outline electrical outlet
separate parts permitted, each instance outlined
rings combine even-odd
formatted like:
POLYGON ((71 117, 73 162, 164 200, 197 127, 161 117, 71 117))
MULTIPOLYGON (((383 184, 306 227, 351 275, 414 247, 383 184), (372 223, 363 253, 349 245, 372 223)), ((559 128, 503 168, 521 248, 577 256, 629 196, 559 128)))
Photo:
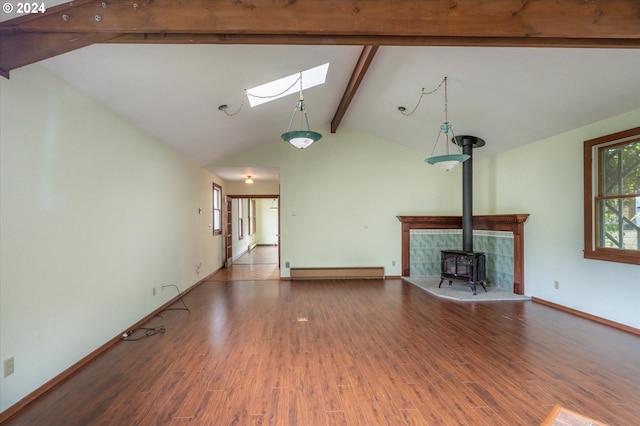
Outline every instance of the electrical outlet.
POLYGON ((285 262, 285 266, 286 268, 290 268, 290 262, 286 261, 288 262, 285 262))
POLYGON ((10 357, 4 361, 4 371, 3 375, 5 378, 14 373, 14 357, 10 357))
POLYGON ((152 291, 152 295, 155 296, 156 294, 156 287, 153 287, 152 291))
POLYGON ((559 288, 559 281, 556 280, 554 283, 554 287, 557 291, 559 288))
POLYGON ((394 259, 392 262, 392 266, 396 266, 396 262, 394 259))

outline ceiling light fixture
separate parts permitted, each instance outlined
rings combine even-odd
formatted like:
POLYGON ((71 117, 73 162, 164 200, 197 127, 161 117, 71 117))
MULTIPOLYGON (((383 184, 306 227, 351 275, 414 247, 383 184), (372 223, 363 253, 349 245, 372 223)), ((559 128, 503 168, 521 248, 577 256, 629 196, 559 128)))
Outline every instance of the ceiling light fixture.
POLYGON ((300 73, 299 81, 300 83, 300 97, 294 109, 287 131, 281 135, 282 139, 298 149, 303 149, 308 147, 322 138, 320 133, 310 130, 309 122, 302 91, 302 73, 300 73), (299 116, 301 130, 291 130, 291 127, 296 116, 297 113, 299 116))
POLYGON ((245 184, 253 184, 254 182, 252 178, 252 176, 248 175, 245 181, 245 184))
POLYGON ((421 95, 415 108, 409 113, 405 113, 405 108, 401 106, 397 109, 404 115, 410 115, 414 113, 420 103, 423 96, 437 92, 444 84, 445 97, 444 110, 444 122, 440 125, 440 129, 432 150, 430 156, 424 160, 427 163, 447 171, 469 159, 470 155, 462 153, 460 146, 456 141, 456 137, 451 124, 448 119, 448 96, 447 77, 445 76, 441 83, 433 90, 429 92, 422 90, 421 95), (446 150, 444 155, 433 156, 441 134, 444 134, 445 146, 446 150), (451 133, 451 142, 458 146, 458 153, 451 154, 449 150, 449 133, 451 133))
POLYGON ((447 171, 462 163, 470 158, 468 154, 463 154, 460 150, 460 145, 458 145, 458 154, 450 154, 448 141, 449 137, 449 130, 452 136, 451 142, 454 143, 456 137, 450 122, 448 120, 448 102, 447 79, 445 75, 444 80, 445 99, 444 110, 445 121, 441 124, 440 129, 430 157, 426 158, 425 162, 447 171), (433 156, 436 147, 439 139, 442 133, 444 133, 445 138, 446 153, 445 155, 433 156))

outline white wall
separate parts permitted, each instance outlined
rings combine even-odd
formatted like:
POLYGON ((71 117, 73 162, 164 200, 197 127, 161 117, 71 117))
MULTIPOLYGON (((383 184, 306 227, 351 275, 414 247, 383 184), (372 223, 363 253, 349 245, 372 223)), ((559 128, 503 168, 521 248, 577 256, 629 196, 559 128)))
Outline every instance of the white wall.
POLYGON ((488 160, 474 162, 474 214, 511 213, 527 213, 531 215, 525 224, 525 294, 546 300, 640 329, 640 266, 593 260, 583 259, 583 141, 638 126, 640 115, 640 109, 625 114, 511 150, 488 160), (560 289, 554 289, 554 281, 559 281, 560 289))
POLYGON ((232 259, 235 260, 246 252, 247 252, 249 244, 252 242, 252 236, 248 236, 248 200, 243 198, 239 198, 237 199, 233 199, 232 204, 232 259), (238 204, 241 203, 243 207, 242 216, 243 214, 243 221, 242 225, 243 231, 243 239, 240 238, 239 225, 238 218, 239 220, 239 215, 238 204))
POLYGON ((259 166, 280 168, 281 275, 287 277, 291 273, 284 265, 288 261, 292 267, 383 266, 387 275, 401 275, 401 225, 396 216, 415 214, 461 214, 461 169, 446 173, 434 167, 427 166, 423 160, 427 155, 343 126, 333 135, 327 127, 318 129, 324 136, 321 140, 305 150, 298 150, 281 141, 260 148, 216 164, 216 166, 259 166))
POLYGON ((279 211, 271 209, 272 205, 277 206, 277 200, 269 198, 265 199, 256 199, 257 211, 257 215, 256 219, 257 225, 256 243, 262 245, 272 245, 277 244, 278 224, 278 215, 279 211))
POLYGON ((212 235, 211 186, 216 177, 179 156, 164 145, 69 86, 39 66, 30 66, 12 71, 10 80, 0 79, 0 361, 14 356, 16 373, 0 380, 0 410, 4 410, 175 296, 177 292, 173 287, 162 289, 162 284, 175 284, 183 291, 222 266, 222 237, 212 235), (202 266, 199 275, 195 269, 200 262, 202 266), (158 295, 151 295, 155 286, 158 295))

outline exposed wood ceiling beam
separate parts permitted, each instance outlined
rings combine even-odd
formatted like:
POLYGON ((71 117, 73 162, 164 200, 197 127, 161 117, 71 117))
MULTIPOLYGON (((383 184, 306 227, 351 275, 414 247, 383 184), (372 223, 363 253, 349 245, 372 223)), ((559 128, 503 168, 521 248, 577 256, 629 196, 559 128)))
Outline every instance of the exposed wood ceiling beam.
POLYGON ((528 0, 485 1, 481 0, 394 0, 299 0, 294 2, 285 0, 220 1, 194 0, 178 2, 173 0, 107 1, 76 0, 50 9, 43 14, 35 14, 0 23, 0 70, 6 75, 13 69, 97 42, 176 43, 221 43, 415 45, 526 46, 615 47, 640 48, 640 3, 636 0, 592 0, 588 1, 528 0))
POLYGON ((134 34, 130 33, 112 37, 106 42, 110 43, 159 44, 242 44, 265 45, 366 45, 389 46, 459 46, 482 47, 562 47, 585 48, 640 48, 640 39, 624 38, 533 38, 463 36, 391 36, 369 35, 309 35, 305 34, 287 35, 261 34, 231 34, 139 33, 134 34))
POLYGON ((77 0, 73 2, 66 3, 50 8, 43 14, 37 13, 27 14, 11 20, 0 22, 0 75, 8 78, 11 70, 71 51, 97 43, 103 42, 121 34, 89 32, 79 32, 71 29, 67 31, 52 31, 44 26, 40 30, 32 31, 24 31, 23 26, 40 27, 42 18, 54 16, 64 21, 63 15, 72 16, 79 8, 95 5, 96 0, 77 0))
POLYGON ((23 33, 19 31, 10 34, 2 30, 0 38, 0 74, 6 77, 9 75, 9 71, 30 64, 71 51, 97 43, 106 41, 115 36, 113 34, 91 33, 23 33), (10 38, 11 42, 5 42, 4 38, 10 38))
POLYGON ((331 123, 331 132, 335 133, 350 104, 372 61, 379 47, 369 45, 364 47, 356 65, 334 116, 331 123))
POLYGON ((295 34, 454 36, 559 37, 598 38, 638 38, 639 5, 637 0, 592 0, 588 1, 526 0, 487 1, 483 0, 393 0, 300 0, 296 1, 278 0, 226 1, 194 0, 178 2, 174 0, 86 1, 67 3, 65 11, 48 12, 21 24, 23 31, 86 32, 159 33, 163 32, 186 33, 295 34), (68 14, 68 19, 63 19, 62 13, 68 14))

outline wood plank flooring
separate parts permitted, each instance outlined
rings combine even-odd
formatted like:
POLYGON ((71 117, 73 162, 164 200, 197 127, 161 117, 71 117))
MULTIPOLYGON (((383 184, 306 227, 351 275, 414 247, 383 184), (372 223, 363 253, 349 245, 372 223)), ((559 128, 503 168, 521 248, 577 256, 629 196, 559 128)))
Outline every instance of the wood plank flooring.
POLYGON ((539 425, 556 404, 611 425, 640 425, 640 337, 530 302, 459 303, 440 299, 399 280, 255 281, 219 281, 209 280, 183 297, 190 311, 168 310, 148 323, 149 327, 165 326, 166 331, 137 341, 121 342, 7 422, 14 425, 340 425, 539 425))
POLYGON ((220 269, 211 279, 217 281, 235 281, 258 280, 277 280, 280 276, 280 271, 278 267, 278 246, 257 246, 252 250, 247 252, 234 261, 233 266, 220 269))
POLYGON ((241 256, 235 260, 234 259, 233 265, 246 264, 258 265, 259 264, 265 264, 278 265, 278 247, 271 245, 263 245, 261 246, 255 246, 253 249, 246 252, 241 256))

